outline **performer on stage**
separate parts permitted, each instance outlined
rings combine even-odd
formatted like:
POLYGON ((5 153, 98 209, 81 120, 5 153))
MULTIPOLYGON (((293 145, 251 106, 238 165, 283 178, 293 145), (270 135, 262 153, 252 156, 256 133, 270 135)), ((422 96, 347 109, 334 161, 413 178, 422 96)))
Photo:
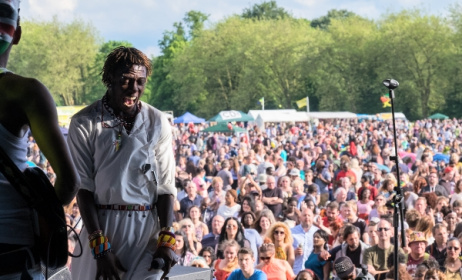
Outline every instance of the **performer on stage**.
MULTIPOLYGON (((76 194, 79 183, 79 179, 71 158, 64 138, 59 128, 56 108, 52 96, 44 85, 35 79, 23 77, 13 73, 6 68, 12 46, 19 43, 21 36, 21 27, 19 23, 19 0, 0 0, 0 142, 0 146, 17 167, 23 172, 28 166, 27 161, 28 138, 31 129, 36 142, 55 171, 57 178, 54 186, 58 198, 63 205, 69 204, 76 194)), ((39 262, 38 249, 35 245, 34 226, 31 209, 21 195, 12 185, 6 177, 0 171, 0 279, 43 279, 39 262)), ((21 59, 28 60, 27 56, 21 59)))
POLYGON ((115 49, 108 55, 102 71, 102 80, 107 88, 105 95, 99 100, 79 112, 72 118, 68 138, 70 150, 82 180, 77 198, 84 224, 81 236, 83 243, 83 256, 73 260, 72 269, 73 279, 89 280, 101 277, 105 279, 156 279, 163 278, 177 261, 175 253, 175 236, 172 226, 173 216, 173 203, 176 195, 175 180, 175 165, 172 147, 172 137, 171 126, 162 112, 140 100, 145 89, 147 78, 151 73, 151 61, 141 52, 134 48, 120 47, 115 49), (153 260, 162 258, 165 262, 164 273, 152 268, 153 260))

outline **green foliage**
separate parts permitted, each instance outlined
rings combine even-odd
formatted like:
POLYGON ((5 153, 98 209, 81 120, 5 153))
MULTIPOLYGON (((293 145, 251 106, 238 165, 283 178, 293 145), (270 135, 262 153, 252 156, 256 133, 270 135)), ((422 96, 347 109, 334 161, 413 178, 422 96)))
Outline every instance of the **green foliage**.
POLYGON ((283 8, 278 6, 276 1, 271 1, 267 2, 263 2, 260 4, 255 4, 250 8, 245 8, 241 16, 241 17, 245 19, 266 20, 274 20, 291 18, 292 16, 283 8))
POLYGON ((85 94, 85 86, 89 72, 89 67, 93 62, 97 49, 99 38, 91 25, 80 20, 75 20, 68 24, 61 23, 56 18, 49 22, 31 21, 22 21, 22 28, 23 32, 21 41, 19 45, 13 47, 10 57, 9 65, 12 70, 17 73, 22 75, 36 78, 43 82, 49 89, 55 101, 59 105, 69 105, 80 104, 83 102, 85 94))
POLYGON ((333 10, 328 11, 328 14, 319 18, 315 19, 312 20, 310 24, 312 28, 319 28, 325 30, 329 27, 330 24, 333 19, 337 19, 341 20, 342 19, 346 19, 350 17, 356 17, 358 16, 354 13, 344 9, 340 10, 333 9, 333 10))

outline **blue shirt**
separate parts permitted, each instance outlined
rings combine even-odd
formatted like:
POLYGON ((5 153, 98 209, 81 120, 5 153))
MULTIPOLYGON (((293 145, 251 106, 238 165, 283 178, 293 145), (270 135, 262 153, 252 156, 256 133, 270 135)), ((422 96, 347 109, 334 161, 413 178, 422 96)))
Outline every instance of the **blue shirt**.
POLYGON ((293 266, 293 270, 296 275, 299 271, 303 269, 303 266, 313 250, 313 235, 319 228, 313 225, 310 228, 306 233, 300 224, 291 229, 292 236, 294 240, 293 246, 295 251, 301 244, 303 251, 303 255, 299 256, 295 256, 295 261, 293 266))
POLYGON ((227 280, 267 280, 267 277, 265 273, 260 270, 256 269, 250 278, 245 278, 243 274, 241 269, 236 269, 228 276, 227 280))
MULTIPOLYGON (((244 235, 246 239, 250 242, 250 246, 253 252, 254 252, 254 256, 258 256, 258 249, 263 243, 263 241, 259 233, 255 229, 247 228, 249 229, 244 229, 244 235)), ((257 260, 256 259, 255 264, 257 264, 257 260)))
POLYGON ((308 258, 305 263, 304 265, 305 269, 311 269, 317 275, 320 280, 324 279, 323 268, 323 267, 326 262, 327 261, 320 261, 319 258, 319 253, 312 253, 308 258))

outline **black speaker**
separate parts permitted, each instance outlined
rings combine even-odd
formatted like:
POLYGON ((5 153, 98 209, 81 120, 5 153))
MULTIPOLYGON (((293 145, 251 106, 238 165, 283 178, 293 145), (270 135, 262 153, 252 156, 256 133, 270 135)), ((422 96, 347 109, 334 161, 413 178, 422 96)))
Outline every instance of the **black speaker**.
POLYGON ((188 267, 176 265, 172 268, 170 272, 165 279, 170 280, 209 280, 213 279, 212 271, 210 268, 206 268, 188 267))

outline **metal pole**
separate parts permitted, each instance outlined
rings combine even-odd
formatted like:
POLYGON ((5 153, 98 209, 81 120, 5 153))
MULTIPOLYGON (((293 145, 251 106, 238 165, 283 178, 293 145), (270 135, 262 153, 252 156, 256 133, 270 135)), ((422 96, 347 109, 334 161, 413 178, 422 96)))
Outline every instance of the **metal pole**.
POLYGON ((306 99, 307 97, 307 113, 311 112, 310 111, 309 97, 307 95, 306 99))
MULTIPOLYGON (((398 271, 399 264, 398 261, 398 256, 399 252, 398 248, 399 220, 403 220, 403 199, 400 186, 400 175, 398 155, 397 142, 394 106, 394 90, 390 88, 389 92, 391 104, 392 114, 393 133, 394 143, 394 148, 395 154, 391 159, 395 161, 397 180, 397 185, 395 188, 395 195, 393 199, 394 205, 393 221, 394 231, 394 279, 399 280, 398 271)), ((403 223, 401 223, 401 231, 402 247, 405 243, 405 235, 404 230, 403 223)))

